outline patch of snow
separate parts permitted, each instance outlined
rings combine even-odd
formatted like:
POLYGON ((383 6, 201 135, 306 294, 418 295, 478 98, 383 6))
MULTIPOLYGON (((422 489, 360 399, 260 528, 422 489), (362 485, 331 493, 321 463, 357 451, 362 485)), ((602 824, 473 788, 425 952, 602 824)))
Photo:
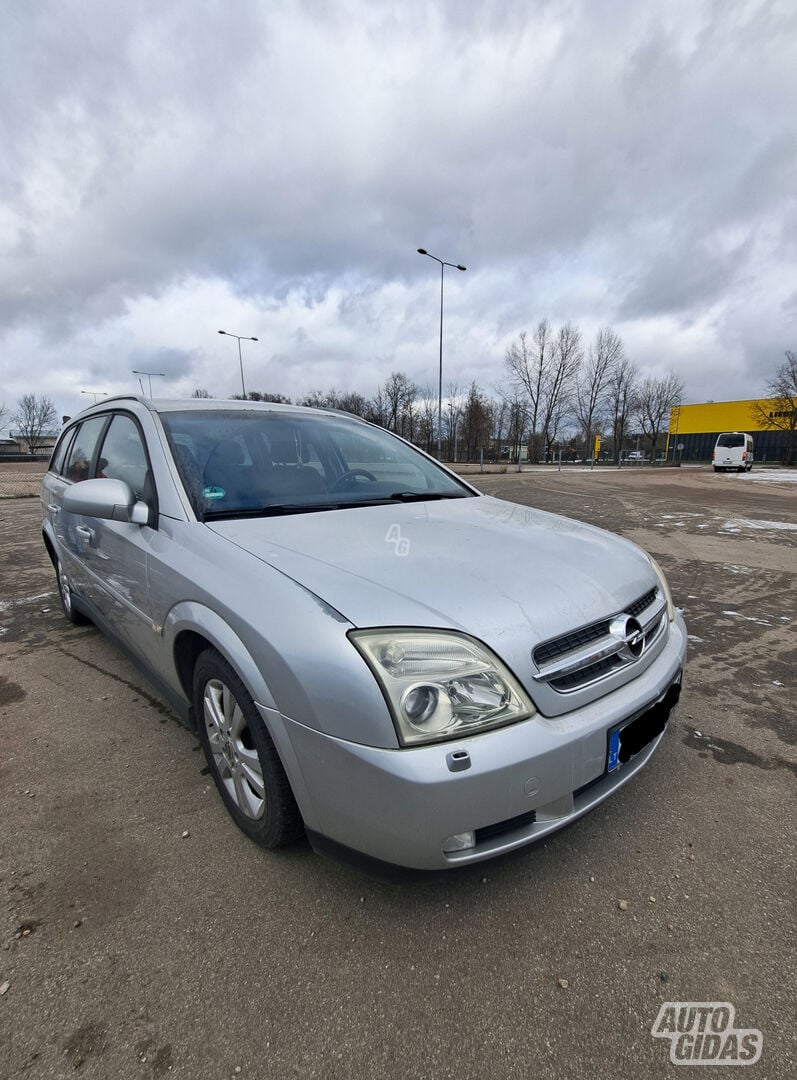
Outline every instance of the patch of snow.
POLYGON ((0 601, 0 612, 19 606, 32 603, 51 597, 54 593, 50 591, 45 593, 24 597, 9 601, 0 601))
POLYGON ((771 626, 770 622, 756 617, 746 616, 736 611, 730 610, 724 610, 721 614, 728 616, 739 618, 743 620, 766 626, 771 626))
POLYGON ((722 531, 733 532, 740 532, 743 528, 755 530, 797 532, 797 523, 772 521, 766 520, 757 520, 742 518, 730 519, 722 526, 722 531))
POLYGON ((750 475, 750 479, 755 482, 776 482, 797 483, 797 470, 783 469, 772 469, 770 470, 755 471, 750 475))

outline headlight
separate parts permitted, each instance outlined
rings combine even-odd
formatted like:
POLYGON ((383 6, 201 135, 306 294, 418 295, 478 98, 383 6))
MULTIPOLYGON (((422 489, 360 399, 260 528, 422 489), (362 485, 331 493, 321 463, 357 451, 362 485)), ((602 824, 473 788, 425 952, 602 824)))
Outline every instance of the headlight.
POLYGON ((650 554, 646 552, 648 558, 654 571, 658 577, 659 583, 666 601, 668 618, 671 623, 674 620, 675 612, 673 601, 667 581, 662 569, 654 558, 650 554))
POLYGON ((414 745, 459 737, 528 718, 535 713, 533 704, 508 669, 485 646, 470 638, 454 632, 395 629, 352 631, 349 637, 368 663, 385 695, 402 745, 414 745))

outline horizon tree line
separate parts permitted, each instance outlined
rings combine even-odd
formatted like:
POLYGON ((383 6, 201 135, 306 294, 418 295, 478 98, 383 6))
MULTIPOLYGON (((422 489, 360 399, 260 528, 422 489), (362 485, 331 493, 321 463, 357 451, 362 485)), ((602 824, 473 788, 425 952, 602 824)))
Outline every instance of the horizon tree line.
MULTIPOLYGON (((654 457, 669 420, 670 408, 682 402, 684 384, 671 372, 660 378, 640 379, 637 367, 626 357, 622 340, 611 327, 602 328, 585 350, 580 328, 569 322, 556 329, 543 319, 530 335, 524 330, 507 348, 504 359, 505 377, 489 395, 475 380, 466 389, 451 381, 445 390, 440 433, 449 460, 478 460, 479 454, 550 461, 561 446, 590 457, 595 433, 609 440, 616 461, 630 436, 639 436, 654 457)), ((358 392, 316 389, 295 400, 296 405, 345 410, 386 428, 432 453, 437 444, 437 396, 429 386, 419 386, 404 372, 394 370, 369 399, 358 392)), ((246 395, 249 400, 291 403, 290 399, 278 392, 252 391, 246 395)), ((193 397, 209 396, 207 390, 196 389, 193 397)))
MULTIPOLYGON (((622 340, 612 327, 601 328, 586 348, 579 328, 568 322, 556 329, 543 319, 531 334, 523 330, 507 349, 504 358, 505 377, 490 396, 475 380, 466 389, 450 381, 444 395, 441 437, 449 460, 476 461, 482 451, 486 457, 504 457, 511 460, 552 461, 558 451, 585 457, 592 457, 594 436, 599 434, 615 464, 633 439, 654 459, 669 431, 670 411, 683 405, 684 383, 673 371, 642 378, 638 368, 626 355, 622 340)), ((406 373, 394 371, 369 399, 356 391, 314 390, 297 399, 294 404, 347 411, 387 428, 433 454, 437 440, 437 396, 428 385, 420 387, 406 373)), ((786 358, 766 384, 773 408, 754 405, 750 416, 759 428, 776 428, 789 433, 784 465, 793 463, 797 454, 797 352, 786 350, 786 358)), ((256 391, 247 394, 247 399, 291 403, 291 399, 279 393, 256 391)), ((209 397, 207 390, 195 390, 192 397, 209 397)))
MULTIPOLYGON (((558 450, 590 458, 596 433, 609 444, 611 456, 616 463, 631 439, 638 439, 654 459, 663 434, 668 433, 671 410, 683 403, 684 384, 671 370, 660 376, 641 377, 637 366, 627 357, 622 340, 612 327, 601 328, 586 348, 579 327, 568 322, 555 329, 547 320, 541 320, 530 335, 525 329, 507 348, 504 359, 505 377, 491 396, 474 380, 466 389, 451 381, 445 389, 441 436, 449 460, 477 461, 480 455, 550 462, 558 450)), ((357 391, 313 390, 296 400, 299 405, 340 410, 363 417, 433 453, 438 440, 437 394, 428 386, 419 386, 405 372, 393 371, 369 399, 357 391)), ((772 407, 757 403, 751 407, 751 421, 759 428, 773 428, 788 433, 784 464, 793 464, 797 450, 797 351, 786 350, 785 360, 766 383, 772 407)), ((0 402, 0 426, 9 414, 32 455, 40 452, 57 429, 58 415, 49 395, 23 394, 13 413, 0 402)), ((291 398, 278 392, 252 391, 246 399, 291 404, 291 398)), ((209 390, 196 388, 192 398, 211 398, 209 390)))

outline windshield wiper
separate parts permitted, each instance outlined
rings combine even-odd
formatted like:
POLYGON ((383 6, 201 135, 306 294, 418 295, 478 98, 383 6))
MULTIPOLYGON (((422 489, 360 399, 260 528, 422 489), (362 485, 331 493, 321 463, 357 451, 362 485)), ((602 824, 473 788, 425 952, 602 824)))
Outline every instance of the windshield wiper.
POLYGON ((227 520, 241 518, 268 517, 285 516, 345 509, 360 508, 382 505, 388 505, 392 502, 409 502, 454 499, 469 497, 468 492, 422 492, 400 491, 389 495, 378 496, 374 498, 317 503, 281 503, 269 504, 259 507, 248 507, 208 510, 203 514, 203 520, 227 520))
POLYGON ((306 504, 270 504, 265 506, 255 507, 232 508, 221 510, 207 510, 203 516, 203 520, 224 520, 228 519, 278 516, 332 510, 338 509, 349 504, 336 503, 306 504))
POLYGON ((339 509, 348 504, 342 504, 338 502, 332 503, 314 503, 292 504, 268 504, 260 508, 258 512, 259 516, 277 516, 333 510, 339 509))
POLYGON ((465 492, 426 492, 401 491, 391 494, 388 498, 392 501, 407 502, 432 500, 455 499, 469 497, 469 493, 465 492))

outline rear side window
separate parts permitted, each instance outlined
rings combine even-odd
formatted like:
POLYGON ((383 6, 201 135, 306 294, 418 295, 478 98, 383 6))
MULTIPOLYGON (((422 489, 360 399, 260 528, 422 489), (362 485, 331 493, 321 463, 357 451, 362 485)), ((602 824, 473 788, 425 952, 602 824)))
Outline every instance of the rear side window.
POLYGON ((62 434, 53 453, 48 470, 59 474, 62 472, 68 448, 75 433, 74 428, 62 434))
POLYGON ((67 480, 78 482, 89 478, 91 466, 99 438, 107 421, 107 416, 103 415, 89 418, 81 424, 71 445, 66 459, 63 474, 67 480))

